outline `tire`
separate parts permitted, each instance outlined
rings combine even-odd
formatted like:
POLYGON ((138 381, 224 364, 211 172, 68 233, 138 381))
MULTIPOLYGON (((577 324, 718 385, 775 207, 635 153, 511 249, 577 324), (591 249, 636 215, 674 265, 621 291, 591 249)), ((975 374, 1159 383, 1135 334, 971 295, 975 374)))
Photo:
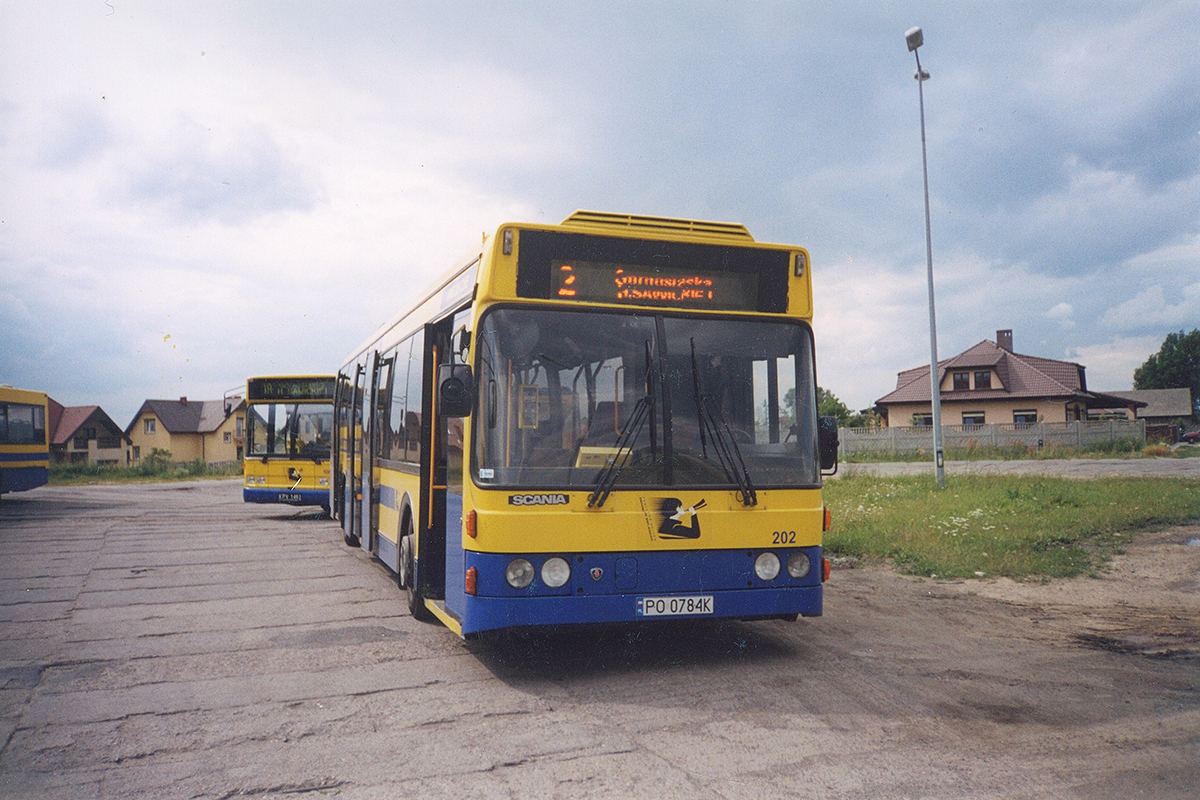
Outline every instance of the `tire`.
POLYGON ((413 547, 415 536, 412 530, 411 519, 405 526, 405 534, 401 537, 400 546, 400 568, 398 572, 398 581, 401 587, 406 591, 408 608, 413 618, 423 622, 434 622, 436 618, 425 605, 425 598, 416 586, 413 547))

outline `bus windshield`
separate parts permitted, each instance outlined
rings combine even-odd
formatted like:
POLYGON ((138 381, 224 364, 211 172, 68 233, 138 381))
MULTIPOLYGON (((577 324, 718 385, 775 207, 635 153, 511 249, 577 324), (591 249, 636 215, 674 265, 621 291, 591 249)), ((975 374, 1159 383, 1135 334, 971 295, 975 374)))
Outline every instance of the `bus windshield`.
POLYGON ((332 435, 332 404, 252 403, 248 410, 248 427, 249 455, 254 456, 309 457, 323 460, 329 458, 332 435))
POLYGON ((478 406, 474 423, 475 479, 482 485, 528 489, 594 488, 607 480, 615 487, 724 487, 752 496, 754 489, 820 485, 811 333, 807 326, 790 320, 683 316, 645 312, 573 311, 504 307, 486 313, 478 329, 478 406))

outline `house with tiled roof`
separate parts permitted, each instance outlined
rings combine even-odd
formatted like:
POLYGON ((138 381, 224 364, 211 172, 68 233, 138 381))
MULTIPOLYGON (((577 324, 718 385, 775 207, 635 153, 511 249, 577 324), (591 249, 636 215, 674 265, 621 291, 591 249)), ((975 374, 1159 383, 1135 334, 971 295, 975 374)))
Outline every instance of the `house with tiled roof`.
POLYGON ((1135 400, 1143 402, 1146 406, 1136 410, 1136 417, 1125 407, 1109 409, 1089 409, 1089 418, 1100 419, 1116 417, 1143 419, 1152 424, 1169 424, 1182 420, 1190 420, 1193 414, 1192 397, 1190 387, 1179 388, 1120 391, 1110 391, 1104 393, 1125 400, 1135 400))
MULTIPOLYGON (((1012 330, 998 330, 996 342, 985 340, 959 354, 938 363, 942 424, 970 427, 987 424, 1014 424, 1019 426, 1044 422, 1061 423, 1086 420, 1091 408, 1127 408, 1131 413, 1146 404, 1142 401, 1087 391, 1084 365, 1075 363, 1015 353, 1012 330)), ((876 401, 876 408, 888 426, 932 425, 930 366, 926 365, 899 372, 895 390, 876 401)))
POLYGON ((186 396, 175 400, 146 400, 125 431, 132 443, 132 462, 136 464, 157 449, 168 452, 172 463, 199 461, 211 464, 242 459, 245 445, 245 401, 238 397, 207 401, 189 401, 186 396))
POLYGON ((123 466, 129 463, 131 452, 129 439, 124 432, 101 407, 94 405, 67 407, 48 397, 48 426, 51 458, 54 463, 93 464, 123 466))

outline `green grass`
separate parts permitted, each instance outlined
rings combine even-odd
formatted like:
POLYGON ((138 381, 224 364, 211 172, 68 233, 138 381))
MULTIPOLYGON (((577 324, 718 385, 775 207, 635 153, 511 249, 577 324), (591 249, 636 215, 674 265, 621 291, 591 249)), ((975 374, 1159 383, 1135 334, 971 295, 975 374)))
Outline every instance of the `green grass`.
POLYGON ((115 483, 161 482, 200 478, 222 478, 242 475, 241 463, 210 466, 199 460, 175 465, 149 462, 132 467, 120 467, 80 464, 50 465, 49 485, 81 485, 115 483))
POLYGON ((1004 576, 1020 580, 1092 574, 1139 531, 1200 517, 1200 482, 1180 479, 1114 478, 1087 480, 1018 476, 946 476, 946 489, 938 490, 932 476, 887 478, 851 474, 825 484, 825 502, 833 511, 833 529, 826 534, 826 550, 835 555, 890 560, 906 573, 941 578, 959 578, 1004 576))

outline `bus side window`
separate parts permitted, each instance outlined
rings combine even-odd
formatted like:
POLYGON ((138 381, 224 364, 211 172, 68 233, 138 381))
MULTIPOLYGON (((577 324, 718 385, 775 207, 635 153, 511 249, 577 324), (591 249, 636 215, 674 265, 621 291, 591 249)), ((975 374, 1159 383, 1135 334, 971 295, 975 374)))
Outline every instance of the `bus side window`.
POLYGON ((395 360, 392 367, 391 407, 389 423, 389 443, 386 458, 390 460, 404 460, 405 452, 405 429, 406 407, 408 392, 408 369, 411 340, 405 340, 393 351, 392 356, 395 360))
POLYGON ((420 329, 411 337, 412 345, 408 363, 406 418, 405 422, 406 438, 405 460, 415 463, 420 463, 422 446, 421 425, 421 415, 424 373, 424 330, 420 329))
POLYGON ((390 384, 394 371, 394 366, 396 359, 396 351, 394 350, 380 357, 376 367, 375 420, 373 427, 375 438, 375 458, 390 458, 391 440, 391 431, 389 426, 390 406, 390 384))

